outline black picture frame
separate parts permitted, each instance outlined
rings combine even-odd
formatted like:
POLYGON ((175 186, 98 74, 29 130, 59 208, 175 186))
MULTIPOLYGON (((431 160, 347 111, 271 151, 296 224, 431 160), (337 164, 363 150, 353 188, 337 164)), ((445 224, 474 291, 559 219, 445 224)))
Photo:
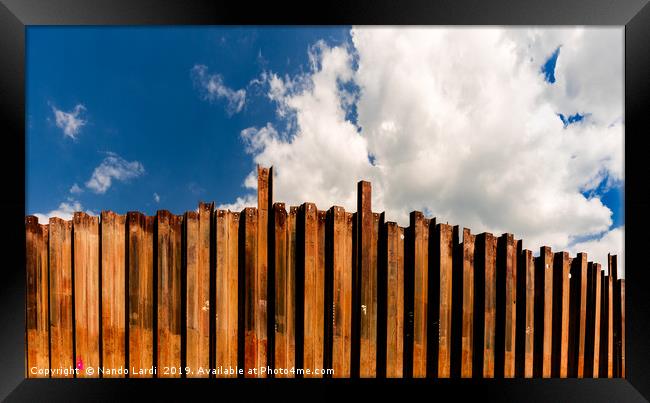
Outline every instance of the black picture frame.
POLYGON ((650 87, 650 8, 647 0, 611 1, 607 0, 485 1, 476 0, 408 1, 376 0, 372 1, 273 3, 149 0, 116 1, 50 0, 0 0, 0 121, 4 146, 0 163, 3 185, 0 200, 5 218, 0 243, 4 260, 0 276, 0 397, 12 401, 62 400, 105 401, 128 399, 144 391, 149 399, 179 400, 200 392, 211 399, 229 398, 233 392, 246 400, 253 400, 252 394, 265 399, 336 399, 352 395, 352 386, 372 398, 406 398, 435 400, 445 395, 458 399, 473 397, 489 401, 644 401, 650 398, 650 331, 649 271, 645 265, 644 230, 650 223, 650 192, 646 184, 650 174, 644 145, 648 130, 650 87), (25 30, 29 25, 195 25, 233 24, 368 25, 606 25, 625 26, 625 223, 627 379, 585 379, 401 380, 361 379, 337 380, 191 380, 25 379, 25 230, 25 30))

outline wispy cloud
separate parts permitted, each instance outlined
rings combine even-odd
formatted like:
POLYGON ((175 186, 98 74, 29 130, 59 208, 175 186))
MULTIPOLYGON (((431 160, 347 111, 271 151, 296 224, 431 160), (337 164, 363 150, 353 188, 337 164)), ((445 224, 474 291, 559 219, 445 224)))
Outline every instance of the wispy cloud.
POLYGON ((234 90, 226 86, 223 81, 223 77, 219 73, 210 74, 206 65, 195 65, 191 70, 191 76, 195 86, 200 92, 203 99, 213 101, 223 98, 227 101, 226 111, 230 115, 240 112, 244 107, 246 100, 246 90, 242 89, 234 90))
POLYGON ((145 173, 143 165, 138 161, 127 161, 115 153, 109 152, 100 165, 96 167, 90 179, 85 184, 86 187, 99 194, 103 194, 111 187, 113 180, 122 181, 127 181, 131 179, 139 177, 145 173))
POLYGON ((160 201, 160 197, 155 191, 153 194, 153 198, 156 203, 159 203, 160 201))
POLYGON ((83 193, 83 189, 76 183, 74 183, 70 189, 69 192, 72 194, 79 194, 83 193))
POLYGON ((55 117, 56 126, 63 130, 64 135, 73 139, 76 139, 82 128, 88 122, 81 116, 84 115, 86 110, 85 106, 81 104, 77 104, 72 111, 66 112, 57 108, 53 105, 51 106, 55 117))

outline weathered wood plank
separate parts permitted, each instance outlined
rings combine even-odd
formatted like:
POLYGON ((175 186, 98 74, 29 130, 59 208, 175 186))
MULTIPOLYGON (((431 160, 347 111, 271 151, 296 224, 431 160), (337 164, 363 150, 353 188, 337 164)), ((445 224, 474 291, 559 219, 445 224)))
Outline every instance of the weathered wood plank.
POLYGON ((626 341, 625 337, 626 333, 625 314, 625 279, 619 279, 618 282, 619 282, 620 296, 620 333, 620 349, 619 376, 622 378, 626 378, 626 341))
POLYGON ((332 264, 333 270, 332 333, 332 361, 333 377, 341 378, 350 377, 351 319, 352 307, 351 303, 352 295, 352 258, 351 254, 352 238, 352 229, 351 214, 346 212, 342 207, 335 206, 331 208, 332 224, 332 241, 333 249, 332 264))
POLYGON ((422 378, 427 376, 427 337, 428 287, 429 282, 428 277, 428 267, 426 255, 428 255, 428 242, 424 240, 430 230, 425 224, 425 218, 421 212, 415 211, 410 214, 410 225, 413 230, 413 237, 411 238, 413 255, 413 271, 414 275, 413 292, 414 299, 413 308, 413 363, 412 376, 415 378, 422 378))
POLYGON ((260 354, 259 350, 260 344, 257 338, 258 334, 256 327, 257 315, 257 309, 259 291, 257 289, 258 283, 257 266, 258 216, 256 208, 245 208, 241 214, 242 223, 244 227, 244 277, 245 281, 244 290, 244 359, 245 366, 244 371, 246 377, 259 377, 262 375, 258 373, 260 354))
POLYGON ((515 376, 516 301, 516 272, 517 268, 516 255, 516 245, 512 234, 504 234, 498 239, 497 254, 497 297, 495 343, 496 347, 495 362, 495 377, 511 378, 515 376))
POLYGON ((600 318, 597 319, 597 314, 599 314, 599 300, 597 304, 597 298, 600 297, 600 269, 599 264, 592 262, 588 262, 587 273, 587 308, 585 338, 585 353, 584 376, 588 378, 594 377, 598 377, 599 373, 599 367, 598 363, 599 359, 599 336, 600 331, 599 326, 599 322, 600 318))
MULTIPOLYGON (((274 264, 275 275, 274 280, 275 299, 274 318, 274 363, 275 368, 282 369, 291 368, 287 364, 293 360, 288 354, 289 336, 289 327, 293 326, 293 314, 292 310, 295 303, 290 299, 291 295, 291 288, 294 284, 293 280, 288 274, 288 215, 284 203, 275 203, 273 206, 273 241, 274 249, 272 253, 274 264)), ((287 377, 287 374, 282 373, 278 373, 276 377, 287 377)))
MULTIPOLYGON (((442 378, 450 378, 451 366, 452 306, 452 283, 453 247, 452 226, 445 224, 436 224, 435 231, 435 252, 431 258, 436 260, 433 266, 434 270, 430 275, 433 276, 429 284, 433 281, 439 281, 439 326, 438 331, 439 335, 438 354, 437 377, 442 378)), ((427 334, 432 335, 431 329, 427 334)))
POLYGON ((540 256, 535 259, 535 331, 534 376, 548 378, 552 376, 552 352, 553 318, 553 254, 550 247, 545 246, 540 247, 540 256))
POLYGON ((137 212, 128 212, 128 310, 129 326, 128 330, 129 340, 128 348, 129 366, 129 376, 134 378, 141 377, 152 377, 153 373, 148 372, 153 368, 153 338, 154 334, 153 323, 153 239, 154 217, 149 217, 137 212))
POLYGON ((74 260, 74 301, 76 367, 80 369, 77 375, 79 377, 98 377, 97 367, 99 366, 99 282, 99 217, 91 216, 77 211, 73 216, 74 260), (92 375, 87 374, 85 369, 92 366, 94 370, 92 375))
POLYGON ((371 183, 362 180, 358 184, 358 195, 357 210, 358 230, 357 255, 360 278, 359 290, 360 300, 360 312, 359 335, 360 341, 359 352, 360 356, 359 373, 360 377, 376 377, 376 307, 376 280, 377 274, 376 263, 373 267, 373 243, 377 243, 374 235, 374 218, 371 208, 371 183))
POLYGON ((517 313, 516 336, 516 371, 518 377, 531 378, 534 376, 534 364, 535 310, 535 265, 532 251, 526 249, 519 251, 518 255, 517 274, 517 313))
POLYGON ((474 349, 473 378, 494 378, 495 343, 496 297, 496 256, 497 240, 491 233, 482 233, 476 236, 475 245, 475 274, 474 278, 475 284, 474 349))
POLYGON ((304 309, 303 332, 303 365, 305 377, 321 377, 314 374, 315 369, 323 367, 323 349, 324 327, 319 325, 322 321, 324 310, 324 299, 323 278, 319 272, 319 247, 318 243, 319 235, 318 213, 316 206, 312 203, 305 203, 300 207, 301 223, 305 226, 301 229, 304 234, 303 254, 304 258, 304 298, 303 303, 304 309))
POLYGON ((158 377, 178 378, 181 374, 181 334, 182 312, 181 298, 182 254, 182 216, 173 215, 168 210, 157 211, 157 278, 157 347, 157 361, 158 377))
MULTIPOLYGON (((50 328, 51 368, 74 368, 73 340, 72 289, 72 222, 62 220, 58 218, 49 218, 49 253, 50 287, 49 291, 50 299, 50 328)), ((52 373, 52 377, 74 377, 73 371, 52 373)))
MULTIPOLYGON (((267 306, 268 298, 268 241, 269 236, 268 231, 269 226, 270 190, 270 184, 271 180, 269 168, 264 168, 258 165, 257 169, 258 173, 257 187, 258 199, 257 212, 258 216, 257 237, 258 235, 257 246, 255 300, 255 329, 257 344, 257 360, 259 369, 267 367, 268 343, 268 310, 267 306)), ((261 373, 259 377, 266 377, 267 373, 261 373)))
POLYGON ((569 300, 570 296, 569 283, 569 273, 570 269, 568 252, 558 252, 553 255, 553 300, 552 313, 553 317, 552 322, 552 377, 566 378, 568 373, 568 366, 569 314, 569 300))
POLYGON ((585 343, 586 321, 587 259, 586 253, 578 253, 576 258, 572 262, 570 272, 571 276, 570 281, 570 314, 569 337, 568 360, 568 376, 580 378, 584 377, 584 355, 585 343))
POLYGON ((462 245, 463 249, 462 272, 462 343, 461 370, 461 377, 468 378, 472 377, 473 352, 474 336, 474 271, 475 235, 472 235, 469 229, 464 228, 462 245))
POLYGON ((404 268, 403 264, 404 252, 404 229, 399 227, 395 222, 386 222, 387 288, 387 328, 386 341, 387 345, 386 358, 386 377, 391 378, 401 378, 403 375, 403 346, 404 324, 404 268))
POLYGON ((611 261, 612 271, 611 271, 613 291, 613 334, 614 352, 613 377, 621 377, 621 358, 622 352, 621 345, 622 347, 621 337, 622 333, 621 322, 621 291, 620 284, 618 277, 618 263, 616 255, 608 256, 608 261, 611 261))
POLYGON ((101 216, 101 238, 102 320, 102 365, 104 369, 102 376, 107 378, 112 377, 125 377, 124 371, 126 356, 126 316, 125 312, 126 284, 126 216, 109 211, 102 211, 101 216))
POLYGON ((186 266, 186 364, 188 370, 187 377, 198 378, 209 376, 210 310, 209 302, 210 298, 210 225, 213 207, 213 203, 199 203, 198 212, 187 212, 184 219, 186 223, 186 240, 185 244, 186 266))
POLYGON ((28 215, 25 219, 26 231, 26 261, 27 285, 26 289, 27 307, 26 329, 27 335, 27 376, 31 378, 49 377, 49 343, 48 302, 49 296, 48 271, 48 225, 42 225, 38 223, 38 217, 28 215))
POLYGON ((613 340, 613 296, 612 266, 611 257, 608 257, 608 275, 603 275, 601 282, 601 310, 600 333, 599 377, 604 378, 609 378, 613 377, 613 349, 614 345, 613 340))
POLYGON ((215 311, 215 340, 216 344, 215 351, 215 366, 217 370, 217 377, 237 377, 235 370, 238 360, 238 304, 239 230, 240 213, 228 210, 217 210, 215 215, 216 245, 215 297, 216 302, 215 311))

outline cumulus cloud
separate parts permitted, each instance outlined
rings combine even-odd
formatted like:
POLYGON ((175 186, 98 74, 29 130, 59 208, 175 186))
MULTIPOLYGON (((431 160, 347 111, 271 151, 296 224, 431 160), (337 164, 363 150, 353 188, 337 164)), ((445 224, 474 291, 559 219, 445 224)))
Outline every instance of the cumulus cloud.
POLYGON ((601 237, 588 241, 577 243, 570 248, 575 253, 587 251, 589 260, 601 263, 604 270, 607 271, 607 257, 608 253, 617 254, 617 261, 619 278, 624 276, 625 271, 624 258, 624 227, 620 226, 607 232, 601 237), (617 250, 618 253, 612 252, 617 250))
POLYGON ((55 106, 51 105, 55 118, 56 126, 63 130, 64 135, 73 139, 76 139, 82 128, 87 122, 82 116, 86 110, 85 106, 81 104, 77 104, 71 112, 65 112, 56 108, 55 106))
MULTIPOLYGON (((57 208, 49 212, 45 213, 34 213, 33 215, 37 217, 40 224, 46 224, 49 222, 49 218, 54 217, 60 218, 64 220, 68 220, 72 219, 74 212, 83 211, 83 208, 80 202, 72 199, 65 202, 61 202, 57 208)), ((90 210, 86 210, 86 213, 90 215, 98 215, 90 210)))
POLYGON ((226 111, 231 115, 240 112, 244 107, 246 99, 246 90, 242 89, 234 90, 226 86, 223 82, 223 78, 219 73, 210 74, 206 65, 195 65, 191 70, 191 76, 195 86, 199 91, 203 99, 213 101, 223 98, 227 101, 226 111))
MULTIPOLYGON (((618 236, 611 230, 612 212, 597 196, 585 197, 583 193, 596 189, 603 181, 622 182, 623 178, 623 32, 621 28, 549 29, 456 28, 362 28, 351 29, 352 44, 332 47, 320 41, 309 49, 310 68, 302 74, 282 77, 270 71, 263 74, 268 99, 276 105, 277 121, 243 130, 240 137, 255 163, 274 166, 274 198, 292 204, 313 201, 322 209, 337 204, 356 211, 356 181, 363 179, 373 181, 373 211, 386 211, 388 219, 407 225, 409 211, 420 210, 443 221, 469 227, 475 232, 512 233, 524 240, 524 247, 536 250, 543 244, 558 249, 571 249, 575 238, 609 239, 618 236), (560 45, 553 84, 546 81, 541 66, 560 45), (558 114, 571 115, 578 113, 586 117, 565 127, 558 114)), ((622 246, 610 242, 612 253, 622 253, 622 246)), ((254 187, 249 174, 244 186, 254 187)))
POLYGON ((85 184, 86 187, 99 194, 104 194, 111 187, 113 180, 122 181, 126 181, 143 175, 145 171, 143 165, 138 161, 127 161, 115 153, 109 152, 100 165, 95 168, 91 177, 85 184))

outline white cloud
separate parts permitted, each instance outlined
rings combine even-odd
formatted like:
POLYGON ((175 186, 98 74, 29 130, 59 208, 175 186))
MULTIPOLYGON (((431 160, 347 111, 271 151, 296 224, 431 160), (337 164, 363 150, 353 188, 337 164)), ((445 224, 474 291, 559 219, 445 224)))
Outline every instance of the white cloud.
POLYGON ((155 191, 153 194, 154 201, 157 203, 161 202, 160 201, 160 197, 155 191))
MULTIPOLYGON (((74 212, 84 211, 80 202, 75 200, 68 200, 67 202, 63 202, 59 204, 58 208, 51 211, 47 213, 34 213, 33 215, 37 217, 40 224, 46 224, 49 222, 49 218, 54 217, 60 218, 64 220, 68 220, 72 219, 74 212)), ((97 214, 90 210, 86 210, 86 213, 93 216, 97 214)))
POLYGON ((216 207, 220 209, 230 210, 234 212, 241 212, 244 208, 249 207, 257 207, 257 196, 248 194, 242 197, 237 197, 236 201, 233 203, 222 204, 216 207))
POLYGON ((227 101, 227 112, 231 115, 239 112, 244 108, 246 97, 246 90, 242 89, 234 90, 228 87, 223 82, 223 77, 219 74, 210 74, 206 65, 195 65, 191 70, 191 76, 194 82, 195 87, 200 91, 202 97, 207 100, 213 101, 224 97, 227 101))
POLYGON ((83 193, 83 189, 76 183, 74 183, 70 189, 69 192, 72 194, 78 194, 83 193))
POLYGON ((56 126, 63 130, 64 135, 73 139, 76 139, 82 128, 87 122, 82 116, 86 110, 85 106, 81 104, 77 104, 71 112, 65 112, 56 108, 55 106, 51 105, 55 118, 56 126))
POLYGON ((608 268, 607 259, 607 253, 617 254, 618 276, 623 278, 625 273, 624 244, 624 227, 622 226, 606 232, 602 237, 593 240, 577 243, 570 248, 575 253, 587 251, 589 260, 601 263, 602 267, 606 272, 608 268))
POLYGON ((115 153, 109 152, 100 165, 95 168, 91 177, 86 183, 86 187, 99 194, 103 194, 109 189, 112 184, 113 180, 122 181, 126 181, 141 176, 145 171, 143 165, 138 161, 127 161, 115 153))
MULTIPOLYGON (((498 234, 507 231, 524 240, 524 247, 535 250, 544 244, 556 249, 571 249, 573 239, 602 234, 611 237, 612 211, 596 197, 585 198, 581 192, 594 189, 604 179, 623 181, 623 80, 622 59, 623 31, 619 28, 542 29, 458 28, 352 28, 352 45, 329 47, 321 41, 309 49, 310 70, 303 74, 281 77, 271 72, 264 73, 268 98, 275 103, 278 119, 285 127, 269 123, 260 128, 250 127, 240 133, 245 146, 256 163, 274 167, 274 199, 295 205, 309 200, 324 209, 336 203, 351 211, 356 210, 356 181, 363 179, 373 181, 373 211, 386 211, 388 219, 407 226, 409 210, 428 211, 440 220, 471 228, 475 234, 486 230, 498 234), (546 58, 561 44, 553 86, 545 81, 540 69, 546 58), (564 127, 556 113, 570 114, 589 114, 584 121, 564 127), (358 117, 356 125, 347 118, 354 107, 358 117), (358 94, 348 88, 358 86, 358 94)), ((254 188, 249 174, 244 186, 254 188)), ((611 253, 622 253, 613 242, 611 253)))

